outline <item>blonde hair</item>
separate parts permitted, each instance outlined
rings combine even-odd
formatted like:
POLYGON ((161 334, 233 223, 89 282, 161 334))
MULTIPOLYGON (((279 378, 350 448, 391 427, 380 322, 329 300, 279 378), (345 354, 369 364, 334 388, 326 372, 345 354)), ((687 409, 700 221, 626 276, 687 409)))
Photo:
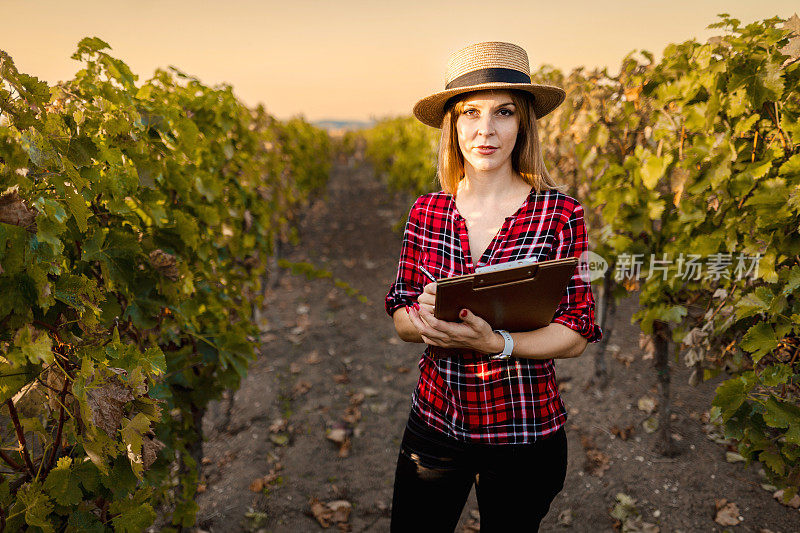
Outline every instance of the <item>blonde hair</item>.
MULTIPOLYGON (((566 188, 565 184, 558 185, 549 174, 545 166, 538 134, 536 118, 532 108, 529 94, 520 91, 508 90, 519 118, 519 128, 514 148, 511 155, 512 169, 521 176, 523 180, 535 189, 537 193, 545 190, 566 188)), ((464 174, 464 159, 459 146, 456 124, 457 118, 464 110, 466 99, 478 91, 473 91, 456 96, 445 104, 446 110, 442 124, 437 165, 437 174, 440 186, 444 192, 456 196, 458 185, 464 174)))

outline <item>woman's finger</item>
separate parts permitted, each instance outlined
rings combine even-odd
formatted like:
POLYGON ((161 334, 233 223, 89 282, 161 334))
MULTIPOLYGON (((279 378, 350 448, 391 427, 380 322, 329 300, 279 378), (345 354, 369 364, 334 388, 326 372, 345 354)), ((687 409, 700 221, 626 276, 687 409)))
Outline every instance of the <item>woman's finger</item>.
POLYGON ((434 313, 435 307, 434 305, 425 303, 420 303, 420 307, 427 309, 425 310, 431 313, 434 313))
POLYGON ((433 282, 426 284, 423 290, 426 294, 434 295, 435 297, 436 292, 437 282, 433 282))
POLYGON ((420 332, 425 329, 426 325, 421 319, 416 308, 410 307, 408 309, 408 314, 409 318, 416 329, 420 332))

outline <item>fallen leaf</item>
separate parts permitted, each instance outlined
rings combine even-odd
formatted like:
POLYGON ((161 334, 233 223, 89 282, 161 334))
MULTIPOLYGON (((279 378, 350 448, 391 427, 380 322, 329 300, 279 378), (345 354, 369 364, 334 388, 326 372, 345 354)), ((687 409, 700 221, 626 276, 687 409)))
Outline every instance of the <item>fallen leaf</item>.
POLYGON ((292 389, 291 393, 292 397, 297 397, 306 394, 312 387, 311 383, 305 380, 301 380, 296 382, 292 389))
POLYGON ((714 520, 717 523, 722 526, 737 526, 740 522, 739 517, 740 513, 737 504, 731 502, 727 502, 727 499, 723 498, 715 501, 716 513, 714 520))
POLYGON ((322 360, 317 350, 314 350, 307 355, 305 359, 305 363, 312 365, 320 363, 322 360))
POLYGON ((342 444, 345 440, 347 438, 348 432, 346 428, 334 428, 329 430, 326 436, 327 439, 338 444, 342 444))
POLYGON ((581 444, 584 449, 592 449, 596 448, 596 446, 592 436, 588 435, 581 434, 580 436, 581 444))
POLYGON ((337 500, 328 503, 327 506, 333 512, 332 519, 335 523, 348 522, 352 507, 351 503, 345 500, 337 500))
POLYGON ((643 427, 647 433, 651 433, 655 432, 658 428, 658 419, 654 416, 650 416, 641 423, 643 427))
POLYGON ((623 353, 618 351, 612 353, 613 357, 618 361, 623 364, 627 367, 631 366, 629 365, 636 359, 632 353, 623 353))
POLYGON ((568 527, 572 526, 573 518, 572 511, 570 508, 566 508, 559 513, 558 518, 558 523, 563 526, 568 527))
POLYGON ((312 497, 309 502, 311 513, 318 522, 323 528, 327 528, 331 526, 331 522, 333 515, 333 511, 316 498, 312 497))
POLYGON ((399 366, 396 371, 399 373, 404 374, 410 372, 410 370, 409 368, 404 366, 399 366))
POLYGON ((643 355, 642 360, 650 359, 653 357, 655 349, 654 342, 652 336, 644 333, 640 331, 639 344, 639 348, 643 351, 643 355))
POLYGON ((271 442, 278 446, 286 446, 289 442, 289 437, 284 434, 270 434, 269 438, 271 442))
POLYGON ((773 494, 774 498, 782 504, 796 509, 800 508, 800 494, 796 494, 786 503, 783 498, 785 493, 784 489, 780 489, 773 494))
POLYGON ((602 477, 604 472, 610 468, 610 459, 608 455, 596 449, 588 449, 586 452, 587 462, 585 468, 587 472, 598 477, 602 477))
POLYGON ((257 493, 262 491, 265 486, 264 479, 261 477, 255 479, 251 482, 249 486, 249 490, 257 493))
POLYGON ((302 368, 300 364, 296 362, 292 362, 290 365, 290 373, 294 374, 298 374, 301 370, 302 368))
POLYGON ((278 433, 282 431, 285 431, 288 423, 288 420, 284 418, 278 418, 272 422, 272 424, 268 428, 269 433, 278 433))
POLYGON ((340 446, 338 454, 338 457, 345 458, 349 456, 351 451, 352 445, 350 438, 346 437, 344 442, 340 446))
POLYGON ((198 483, 196 490, 197 493, 203 493, 205 492, 207 488, 206 484, 201 484, 203 483, 199 484, 198 483))
POLYGON ((615 425, 611 428, 611 433, 617 436, 624 441, 625 441, 633 434, 635 427, 633 424, 629 424, 629 425, 622 429, 615 425))
POLYGON ((350 405, 352 405, 357 406, 362 404, 366 396, 363 392, 362 392, 351 392, 350 395, 350 405))
POLYGON ((308 315, 302 314, 303 315, 298 315, 296 323, 296 327, 294 328, 302 331, 306 330, 310 324, 310 319, 308 315))
POLYGON ((639 410, 643 411, 649 414, 653 413, 656 407, 656 401, 653 397, 644 396, 639 399, 637 405, 639 410))
POLYGON ((350 381, 348 375, 345 373, 341 373, 343 374, 338 374, 333 376, 333 378, 336 383, 343 384, 347 383, 350 381))
POLYGON ((361 418, 361 412, 358 406, 350 405, 345 411, 345 413, 341 419, 351 425, 355 425, 361 418))

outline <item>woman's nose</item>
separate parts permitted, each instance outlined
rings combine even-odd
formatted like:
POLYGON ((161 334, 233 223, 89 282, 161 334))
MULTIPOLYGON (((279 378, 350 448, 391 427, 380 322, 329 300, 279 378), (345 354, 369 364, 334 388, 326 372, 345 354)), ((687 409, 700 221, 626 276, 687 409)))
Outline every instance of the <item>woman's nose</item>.
POLYGON ((478 126, 478 134, 489 136, 494 133, 494 126, 491 117, 484 115, 484 117, 481 117, 478 126))

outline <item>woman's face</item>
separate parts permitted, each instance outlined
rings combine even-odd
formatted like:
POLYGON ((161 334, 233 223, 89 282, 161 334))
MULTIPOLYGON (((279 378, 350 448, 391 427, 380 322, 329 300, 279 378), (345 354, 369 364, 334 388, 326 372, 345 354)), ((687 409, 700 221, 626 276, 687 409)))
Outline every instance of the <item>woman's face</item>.
POLYGON ((459 146, 465 161, 465 167, 470 166, 479 171, 491 171, 510 163, 510 158, 516 141, 519 125, 519 119, 509 91, 481 91, 470 94, 464 101, 464 108, 457 118, 456 123, 459 146))

